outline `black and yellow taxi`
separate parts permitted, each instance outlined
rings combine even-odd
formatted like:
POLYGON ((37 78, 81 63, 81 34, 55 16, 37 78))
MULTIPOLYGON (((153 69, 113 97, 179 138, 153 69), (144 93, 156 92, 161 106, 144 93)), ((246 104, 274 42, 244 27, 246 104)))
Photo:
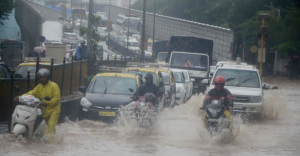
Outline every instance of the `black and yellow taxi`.
MULTIPOLYGON (((15 72, 15 78, 27 78, 27 75, 29 71, 30 73, 30 78, 35 78, 36 70, 36 58, 34 57, 26 57, 24 63, 19 64, 16 69, 15 72)), ((39 64, 42 65, 51 65, 51 59, 47 58, 40 58, 39 64)), ((56 62, 56 59, 54 59, 54 62, 56 62)))
POLYGON ((85 97, 81 99, 79 110, 79 120, 85 119, 92 120, 97 120, 114 121, 120 114, 119 110, 120 110, 122 106, 125 106, 133 101, 131 98, 134 94, 139 86, 142 84, 140 76, 130 74, 122 73, 101 73, 96 75, 95 75, 88 88, 80 87, 78 91, 85 93, 85 97))
POLYGON ((151 67, 147 67, 147 65, 143 67, 142 66, 136 67, 129 67, 125 69, 122 73, 127 73, 135 75, 138 72, 142 74, 143 76, 143 82, 146 82, 145 78, 144 78, 147 73, 151 73, 153 76, 153 84, 154 84, 159 87, 159 92, 160 92, 162 96, 161 95, 161 100, 159 102, 159 106, 160 110, 163 108, 164 104, 165 96, 164 98, 165 88, 163 76, 159 68, 151 67))
POLYGON ((165 89, 165 94, 164 92, 165 98, 165 107, 174 107, 175 105, 176 99, 176 83, 175 78, 172 71, 170 69, 166 68, 162 68, 158 69, 161 71, 163 77, 165 89))

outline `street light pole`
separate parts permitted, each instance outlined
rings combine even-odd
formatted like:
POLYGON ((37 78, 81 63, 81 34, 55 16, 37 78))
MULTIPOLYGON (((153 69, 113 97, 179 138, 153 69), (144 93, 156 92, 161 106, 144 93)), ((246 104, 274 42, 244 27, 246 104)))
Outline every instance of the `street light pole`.
POLYGON ((155 45, 154 47, 155 41, 155 25, 156 11, 156 0, 154 0, 154 13, 153 26, 153 38, 152 51, 152 55, 153 57, 154 49, 155 45))
POLYGON ((145 44, 144 46, 146 37, 145 34, 145 16, 146 4, 146 0, 144 0, 143 3, 143 16, 142 31, 142 42, 141 49, 142 47, 141 52, 141 56, 144 61, 145 52, 144 54, 144 48, 145 44))
POLYGON ((130 16, 130 0, 129 1, 129 13, 128 26, 127 39, 127 51, 125 57, 127 56, 127 53, 129 49, 128 50, 129 38, 129 30, 130 16))
POLYGON ((89 0, 89 7, 88 22, 88 30, 87 34, 88 32, 87 37, 87 54, 90 54, 91 52, 91 45, 92 45, 91 41, 93 25, 92 26, 93 22, 92 24, 93 20, 93 11, 92 13, 93 9, 93 0, 89 0))

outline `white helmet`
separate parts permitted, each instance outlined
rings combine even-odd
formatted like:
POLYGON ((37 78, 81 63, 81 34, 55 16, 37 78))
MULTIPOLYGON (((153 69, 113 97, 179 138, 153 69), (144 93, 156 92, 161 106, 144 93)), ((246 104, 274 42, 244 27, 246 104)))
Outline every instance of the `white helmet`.
POLYGON ((37 77, 44 76, 45 76, 49 77, 50 75, 50 74, 49 70, 45 68, 41 68, 41 70, 40 68, 37 74, 37 77))

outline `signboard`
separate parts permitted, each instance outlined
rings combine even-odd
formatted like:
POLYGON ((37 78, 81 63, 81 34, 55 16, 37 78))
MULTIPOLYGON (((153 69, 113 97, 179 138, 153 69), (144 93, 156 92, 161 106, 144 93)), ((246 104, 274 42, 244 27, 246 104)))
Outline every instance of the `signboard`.
MULTIPOLYGON (((265 62, 266 52, 266 48, 263 48, 263 57, 262 62, 264 63, 265 62)), ((258 48, 258 61, 260 64, 260 60, 261 56, 260 58, 261 54, 261 48, 258 48)))
POLYGON ((40 36, 39 38, 39 42, 45 42, 46 40, 47 39, 43 36, 40 36))
POLYGON ((107 30, 108 32, 112 31, 112 22, 111 21, 107 21, 107 30))
POLYGON ((252 53, 256 53, 258 49, 258 47, 254 45, 252 46, 251 46, 250 50, 252 53))

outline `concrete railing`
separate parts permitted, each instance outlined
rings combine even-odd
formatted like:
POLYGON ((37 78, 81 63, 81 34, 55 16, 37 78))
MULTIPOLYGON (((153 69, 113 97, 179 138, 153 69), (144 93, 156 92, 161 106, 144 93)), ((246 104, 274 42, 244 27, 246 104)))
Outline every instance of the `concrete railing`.
MULTIPOLYGON (((156 35, 155 39, 160 40, 170 40, 170 36, 192 36, 207 39, 214 40, 213 55, 213 60, 231 60, 231 45, 234 41, 234 34, 232 30, 220 27, 192 21, 171 17, 169 16, 158 15, 156 17, 155 33, 156 35)), ((124 8, 116 6, 111 6, 110 16, 113 23, 116 23, 117 15, 123 13, 128 13, 128 8, 124 8)), ((150 37, 152 37, 153 31, 153 23, 154 19, 153 17, 153 13, 146 13, 146 24, 145 28, 150 37)), ((142 21, 142 11, 136 10, 131 9, 131 13, 137 15, 142 21)), ((109 15, 109 5, 106 5, 104 11, 109 15)))

